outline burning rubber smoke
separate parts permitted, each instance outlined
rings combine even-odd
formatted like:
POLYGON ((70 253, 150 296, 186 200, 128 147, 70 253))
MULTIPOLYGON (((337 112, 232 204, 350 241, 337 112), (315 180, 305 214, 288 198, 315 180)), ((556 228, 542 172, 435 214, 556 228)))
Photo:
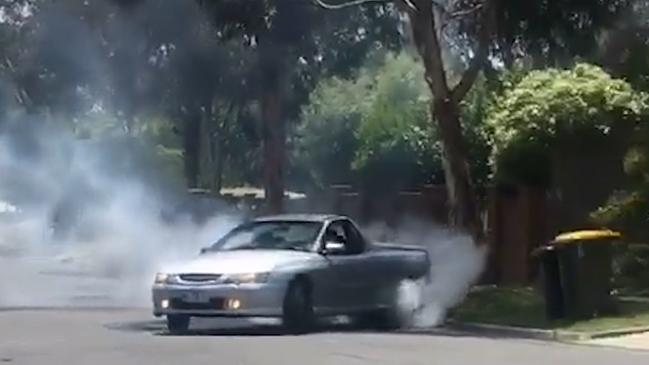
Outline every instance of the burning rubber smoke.
MULTIPOLYGON (((238 217, 217 206, 218 215, 197 223, 180 209, 187 195, 181 186, 173 186, 162 173, 153 149, 132 131, 128 138, 119 126, 111 132, 112 124, 125 124, 124 110, 141 113, 153 109, 135 95, 157 95, 160 64, 167 64, 171 43, 178 61, 165 68, 165 75, 175 80, 199 74, 202 81, 205 75, 195 71, 197 55, 205 55, 204 49, 213 50, 215 39, 203 29, 209 22, 195 2, 167 1, 143 1, 125 11, 114 1, 67 1, 5 6, 0 10, 0 24, 24 35, 19 40, 20 56, 17 71, 0 73, 0 276, 0 306, 53 305, 149 305, 149 285, 158 266, 196 254, 200 247, 211 243, 238 221, 238 217), (84 140, 77 139, 70 129, 100 134, 104 137, 84 140)), ((187 92, 192 93, 197 81, 189 77, 187 92)), ((186 95, 176 95, 181 100, 193 100, 196 94, 186 95)), ((14 70, 7 56, 8 70, 14 70)))
MULTIPOLYGON (((241 216, 224 206, 211 206, 218 213, 197 224, 186 212, 173 212, 180 196, 173 187, 159 182, 167 178, 157 173, 154 162, 141 157, 142 150, 137 143, 126 137, 115 137, 102 140, 77 140, 70 134, 51 129, 37 122, 22 120, 16 123, 6 123, 0 133, 0 274, 4 279, 0 283, 0 306, 149 306, 149 288, 153 275, 162 266, 195 256, 200 248, 213 242, 241 220, 241 216)), ((431 283, 405 282, 398 295, 403 310, 417 310, 412 326, 427 327, 441 324, 447 310, 462 300, 469 287, 479 275, 484 265, 485 251, 474 246, 470 238, 456 235, 442 228, 411 219, 396 229, 388 231, 384 225, 368 226, 366 232, 372 239, 423 246, 429 251, 432 265, 431 283)))
MULTIPOLYGON (((21 115, 11 104, 17 88, 11 87, 11 80, 0 80, 0 278, 0 306, 148 306, 151 280, 158 269, 174 261, 187 259, 195 255, 200 248, 213 242, 241 220, 241 215, 222 206, 212 206, 217 213, 198 223, 177 207, 187 196, 181 187, 169 184, 151 153, 152 149, 136 136, 128 137, 120 132, 97 139, 80 140, 65 128, 82 121, 58 120, 49 113, 47 117, 21 115)), ((140 6, 135 13, 119 22, 107 22, 107 35, 126 52, 120 63, 109 67, 94 35, 98 34, 70 8, 55 2, 34 15, 41 23, 28 43, 33 52, 28 52, 48 69, 60 70, 56 78, 76 93, 64 93, 58 101, 60 110, 79 108, 88 111, 115 107, 101 101, 111 96, 94 95, 78 84, 99 86, 97 91, 130 77, 124 75, 149 75, 138 68, 137 54, 129 51, 140 49, 150 29, 156 29, 177 52, 181 62, 168 72, 179 72, 174 79, 195 74, 195 58, 211 43, 201 44, 202 24, 209 24, 193 2, 167 1, 149 1, 140 6)), ((448 309, 460 301, 483 267, 485 252, 473 245, 469 239, 414 220, 388 232, 378 226, 368 228, 369 235, 388 241, 425 246, 429 250, 432 263, 432 283, 404 283, 399 298, 403 308, 419 308, 414 326, 433 326, 442 321, 448 309)), ((162 47, 153 59, 163 59, 169 47, 162 47)), ((155 77, 150 75, 140 80, 145 85, 155 77)), ((195 81, 190 80, 188 91, 194 89, 195 81)), ((131 100, 118 97, 117 104, 131 100)), ((120 113, 103 110, 108 115, 120 113)))
POLYGON ((177 210, 181 197, 174 188, 160 183, 166 178, 155 173, 155 164, 138 157, 141 151, 136 143, 125 137, 118 137, 101 140, 76 140, 72 135, 48 128, 37 122, 21 120, 15 123, 5 123, 0 133, 0 261, 0 306, 20 306, 149 305, 149 285, 157 269, 164 264, 196 255, 200 247, 210 244, 238 222, 239 218, 224 207, 212 206, 218 213, 199 223, 192 221, 189 210, 177 210))
POLYGON ((389 229, 382 225, 374 225, 367 228, 368 235, 377 240, 408 244, 423 247, 428 251, 431 262, 431 280, 427 284, 423 281, 407 281, 402 283, 398 293, 398 302, 401 310, 405 312, 416 312, 411 319, 410 327, 419 327, 423 328, 432 327, 442 324, 446 316, 447 311, 462 301, 473 283, 478 279, 484 267, 487 253, 486 248, 475 246, 470 236, 460 235, 442 227, 432 226, 429 222, 425 222, 415 219, 409 219, 395 229, 389 229))
MULTIPOLYGON (((138 157, 142 152, 135 142, 123 136, 102 140, 77 140, 71 135, 48 128, 39 123, 24 120, 17 123, 6 123, 0 135, 0 274, 5 280, 0 281, 0 306, 105 306, 110 305, 145 306, 149 304, 149 288, 153 275, 161 266, 196 255, 199 248, 213 242, 242 219, 224 206, 212 207, 218 212, 202 223, 195 223, 188 214, 176 213, 171 220, 164 213, 173 210, 179 196, 174 188, 160 183, 166 178, 157 174, 154 162, 138 157)), ((459 302, 483 268, 485 251, 475 247, 470 239, 416 220, 409 220, 397 229, 389 231, 383 226, 369 226, 366 231, 370 237, 381 240, 424 246, 429 252, 432 265, 432 281, 428 284, 412 282, 402 285, 399 300, 404 309, 418 309, 413 326, 428 327, 442 323, 447 310, 459 302)))

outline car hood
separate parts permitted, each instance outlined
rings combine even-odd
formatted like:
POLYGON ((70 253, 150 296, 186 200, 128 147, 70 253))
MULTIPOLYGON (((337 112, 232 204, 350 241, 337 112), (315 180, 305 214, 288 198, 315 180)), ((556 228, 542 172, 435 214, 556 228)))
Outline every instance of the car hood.
POLYGON ((193 260, 171 266, 166 272, 173 274, 188 273, 204 274, 206 273, 221 274, 243 273, 258 272, 268 272, 281 265, 288 265, 313 259, 317 259, 318 254, 314 253, 282 250, 238 250, 234 251, 229 251, 209 252, 202 255, 193 260))

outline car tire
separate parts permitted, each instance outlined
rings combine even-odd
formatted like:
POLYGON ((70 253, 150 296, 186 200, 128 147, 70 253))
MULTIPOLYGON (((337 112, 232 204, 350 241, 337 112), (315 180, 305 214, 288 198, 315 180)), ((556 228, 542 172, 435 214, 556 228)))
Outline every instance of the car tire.
POLYGON ((187 332, 189 328, 190 321, 190 317, 186 315, 167 315, 167 328, 171 334, 181 334, 187 332))
MULTIPOLYGON (((404 279, 396 283, 393 287, 389 289, 390 302, 389 307, 364 313, 357 318, 357 323, 364 328, 379 330, 396 330, 408 327, 413 325, 415 320, 415 316, 419 306, 417 302, 402 303, 401 298, 408 295, 402 291, 406 290, 411 292, 416 289, 415 281, 410 279, 404 279)), ((414 299, 410 298, 411 302, 414 299)))
POLYGON ((315 320, 311 292, 310 288, 304 280, 295 280, 288 285, 283 304, 283 313, 282 320, 284 329, 289 333, 296 334, 302 334, 307 333, 313 330, 315 324, 315 320))

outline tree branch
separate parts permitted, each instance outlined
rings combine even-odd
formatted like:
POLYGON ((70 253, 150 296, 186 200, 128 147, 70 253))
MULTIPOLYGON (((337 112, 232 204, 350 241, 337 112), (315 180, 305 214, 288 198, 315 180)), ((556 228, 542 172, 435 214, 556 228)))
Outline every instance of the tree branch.
POLYGON ((313 0, 316 4, 323 8, 330 10, 339 10, 344 8, 356 6, 361 5, 368 3, 385 3, 392 2, 392 0, 353 0, 337 4, 333 4, 326 2, 323 0, 313 0))
POLYGON ((495 23, 495 11, 498 0, 484 0, 483 12, 481 18, 481 27, 478 36, 478 47, 475 55, 470 62, 469 66, 462 76, 461 81, 452 89, 452 96, 455 101, 459 103, 464 98, 475 82, 483 64, 487 58, 489 53, 489 48, 491 37, 495 23))
POLYGON ((466 9, 462 9, 453 11, 453 9, 448 7, 447 5, 442 3, 437 0, 431 0, 435 8, 440 11, 443 16, 448 19, 453 19, 469 15, 483 8, 484 4, 483 2, 480 2, 471 7, 466 9))
POLYGON ((471 14, 483 8, 484 4, 480 3, 473 7, 468 9, 454 11, 452 12, 448 12, 447 15, 450 18, 454 18, 463 17, 471 14))

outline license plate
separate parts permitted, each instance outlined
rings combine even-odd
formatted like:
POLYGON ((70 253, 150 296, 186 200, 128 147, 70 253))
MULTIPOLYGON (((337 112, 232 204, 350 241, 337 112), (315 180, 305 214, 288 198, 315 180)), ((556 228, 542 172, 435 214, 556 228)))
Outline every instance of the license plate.
POLYGON ((203 295, 202 295, 200 291, 189 291, 185 293, 184 300, 188 302, 196 303, 207 302, 207 298, 203 295))

